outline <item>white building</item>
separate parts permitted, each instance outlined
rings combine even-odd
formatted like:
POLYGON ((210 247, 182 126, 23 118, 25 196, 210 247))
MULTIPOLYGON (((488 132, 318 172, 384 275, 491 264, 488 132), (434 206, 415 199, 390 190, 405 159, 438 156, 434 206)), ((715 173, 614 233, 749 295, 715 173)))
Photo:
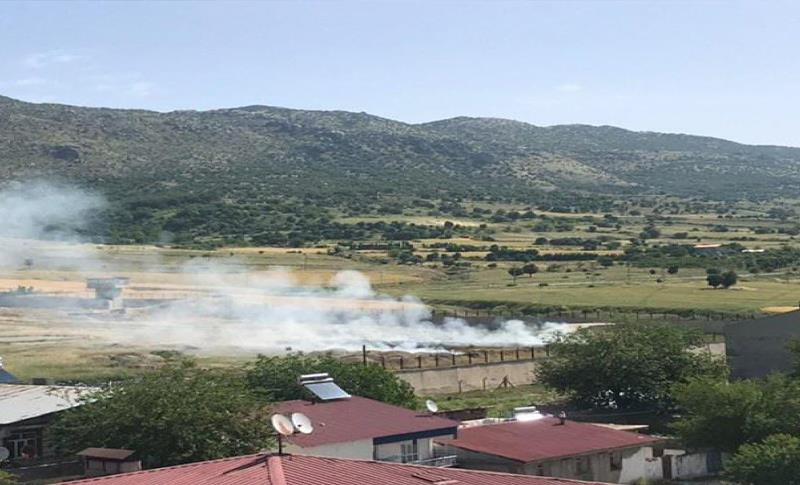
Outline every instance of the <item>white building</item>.
POLYGON ((283 414, 302 413, 309 417, 315 429, 312 434, 296 434, 286 439, 285 450, 290 453, 325 457, 359 459, 444 466, 449 464, 446 457, 434 454, 433 439, 456 438, 459 422, 427 413, 419 412, 362 397, 353 396, 340 399, 313 402, 302 400, 287 401, 276 404, 274 411, 283 414))

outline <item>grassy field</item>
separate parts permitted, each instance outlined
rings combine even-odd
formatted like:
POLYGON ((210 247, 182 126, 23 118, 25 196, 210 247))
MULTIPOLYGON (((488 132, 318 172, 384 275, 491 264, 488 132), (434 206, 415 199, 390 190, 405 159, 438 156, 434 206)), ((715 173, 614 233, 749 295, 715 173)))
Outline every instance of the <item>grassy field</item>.
POLYGON ((542 405, 552 403, 558 399, 558 395, 539 385, 529 385, 510 388, 505 388, 483 391, 474 391, 457 394, 430 396, 420 399, 420 412, 425 410, 424 403, 426 399, 432 399, 438 404, 440 411, 446 411, 484 407, 488 408, 489 417, 505 418, 510 417, 514 408, 533 405, 542 405))

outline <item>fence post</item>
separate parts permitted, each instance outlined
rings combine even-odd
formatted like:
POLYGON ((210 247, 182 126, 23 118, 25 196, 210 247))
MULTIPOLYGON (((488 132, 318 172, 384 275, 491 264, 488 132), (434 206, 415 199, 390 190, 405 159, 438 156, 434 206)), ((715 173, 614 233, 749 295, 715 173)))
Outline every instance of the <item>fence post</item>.
POLYGON ((422 356, 418 356, 417 358, 418 364, 418 368, 422 369, 422 356))
POLYGON ((439 366, 439 355, 437 354, 435 354, 435 367, 438 368, 439 366))
POLYGON ((485 363, 487 363, 489 362, 488 351, 486 350, 484 350, 484 359, 485 363))
POLYGON ((500 351, 500 361, 503 362, 504 362, 504 351, 502 348, 500 351))
POLYGON ((451 363, 454 368, 456 365, 456 355, 455 353, 451 353, 451 363))
POLYGON ((535 347, 531 346, 530 351, 531 356, 531 360, 535 360, 535 347))
POLYGON ((516 351, 516 360, 520 360, 520 350, 517 346, 516 351))
POLYGON ((367 352, 366 345, 362 345, 362 364, 365 365, 367 364, 367 352))
POLYGON ((400 368, 401 370, 404 369, 404 359, 401 355, 400 360, 400 368))
POLYGON ((550 355, 550 347, 549 345, 545 345, 545 352, 547 357, 551 356, 550 355))
POLYGON ((385 356, 382 355, 380 356, 381 360, 381 364, 383 369, 387 369, 386 368, 385 356))
POLYGON ((473 355, 471 351, 469 352, 468 353, 468 364, 471 365, 472 363, 473 355))

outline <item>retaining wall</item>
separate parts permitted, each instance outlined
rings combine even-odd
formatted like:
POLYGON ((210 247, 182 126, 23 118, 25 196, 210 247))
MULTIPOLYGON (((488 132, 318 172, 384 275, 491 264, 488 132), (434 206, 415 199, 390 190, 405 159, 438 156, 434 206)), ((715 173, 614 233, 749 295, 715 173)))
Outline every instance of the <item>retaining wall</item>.
POLYGON ((453 393, 496 388, 509 385, 524 385, 532 383, 535 377, 535 372, 539 362, 531 360, 485 363, 462 366, 442 368, 410 369, 396 371, 397 376, 412 385, 417 393, 421 395, 453 393))

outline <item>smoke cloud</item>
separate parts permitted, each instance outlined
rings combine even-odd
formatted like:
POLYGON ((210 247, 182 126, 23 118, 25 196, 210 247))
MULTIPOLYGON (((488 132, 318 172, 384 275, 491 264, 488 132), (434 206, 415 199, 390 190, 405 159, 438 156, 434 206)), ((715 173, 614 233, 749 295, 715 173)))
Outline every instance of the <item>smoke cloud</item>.
POLYGON ((103 197, 76 188, 40 181, 22 182, 17 181, 6 184, 0 191, 0 237, 4 249, 0 254, 0 267, 20 267, 27 261, 35 262, 37 258, 47 254, 47 245, 42 242, 59 242, 74 245, 71 251, 82 256, 90 249, 78 247, 78 243, 83 242, 82 231, 86 229, 91 214, 105 206, 103 197))

